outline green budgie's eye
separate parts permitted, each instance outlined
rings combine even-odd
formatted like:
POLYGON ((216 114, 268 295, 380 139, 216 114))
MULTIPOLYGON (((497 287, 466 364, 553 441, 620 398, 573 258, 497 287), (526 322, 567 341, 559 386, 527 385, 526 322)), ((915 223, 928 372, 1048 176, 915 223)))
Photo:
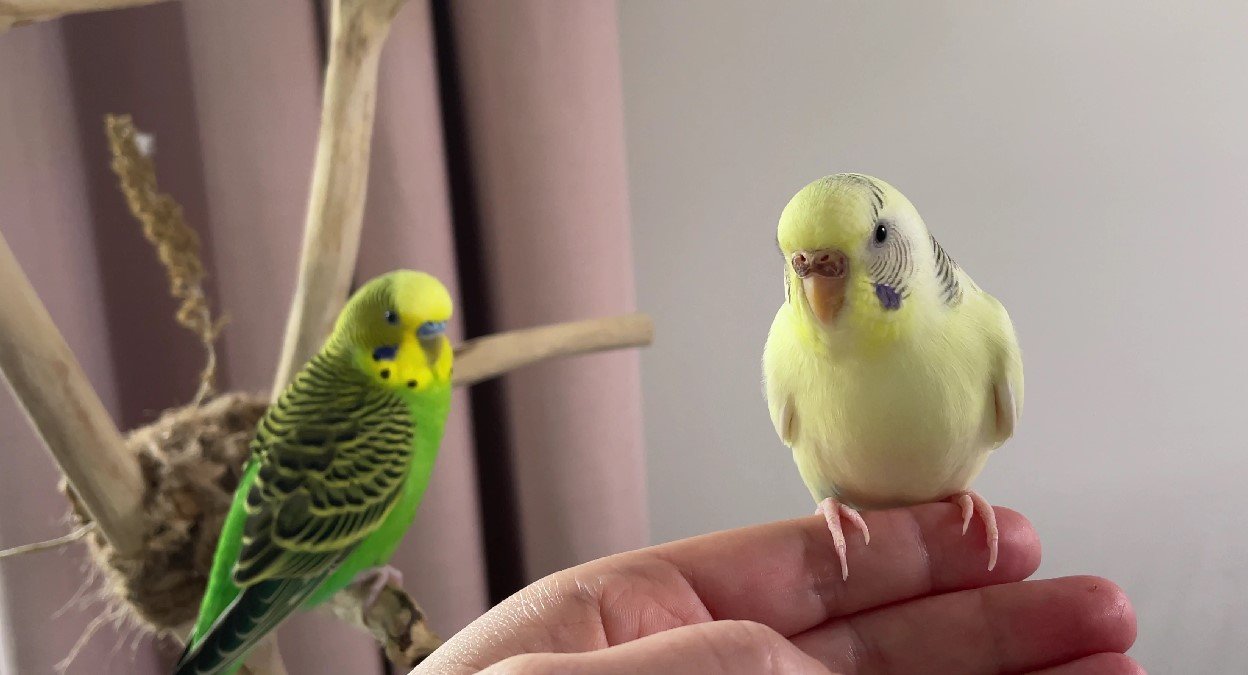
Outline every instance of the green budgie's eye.
POLYGON ((395 311, 391 310, 385 310, 384 317, 387 323, 391 325, 398 325, 398 315, 395 311))

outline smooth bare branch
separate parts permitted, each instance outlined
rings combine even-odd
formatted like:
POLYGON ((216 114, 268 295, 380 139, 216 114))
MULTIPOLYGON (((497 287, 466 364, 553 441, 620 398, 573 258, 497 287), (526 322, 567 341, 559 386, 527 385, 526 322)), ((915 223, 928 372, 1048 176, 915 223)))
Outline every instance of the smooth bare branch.
POLYGON ((0 234, 0 367, 26 414, 104 536, 120 552, 132 554, 142 546, 142 533, 139 529, 143 484, 138 464, 127 451, 117 427, 5 241, 0 234))
POLYGON ((346 299, 357 257, 365 203, 377 89, 380 54, 392 20, 405 0, 334 0, 330 12, 331 33, 321 121, 297 285, 286 328, 284 342, 275 377, 274 396, 283 389, 297 370, 321 347, 346 299))
POLYGON ((456 386, 467 386, 547 359, 571 356, 601 351, 649 345, 653 339, 653 322, 646 314, 636 313, 621 316, 557 324, 493 334, 465 342, 456 348, 453 381, 456 386))

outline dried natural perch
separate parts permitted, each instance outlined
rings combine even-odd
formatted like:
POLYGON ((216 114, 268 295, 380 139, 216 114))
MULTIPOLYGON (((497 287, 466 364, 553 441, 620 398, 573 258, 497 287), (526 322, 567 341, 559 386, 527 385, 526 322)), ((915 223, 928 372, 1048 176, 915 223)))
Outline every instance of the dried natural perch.
POLYGON ((607 350, 650 345, 653 338, 653 323, 647 315, 635 314, 551 325, 496 334, 470 340, 456 348, 453 379, 456 386, 466 386, 546 359, 607 350))
POLYGON ((378 78, 379 57, 392 19, 405 0, 334 0, 330 12, 331 36, 317 151, 305 227, 298 280, 274 383, 274 395, 281 392, 295 372, 321 347, 346 299, 357 258, 365 201, 378 78))
MULTIPOLYGON (((156 423, 130 433, 125 444, 0 237, 0 366, 74 488, 67 492, 81 523, 97 523, 86 539, 93 554, 107 572, 114 595, 153 630, 183 634, 194 615, 205 582, 221 523, 240 473, 254 425, 267 406, 267 397, 228 394, 206 404, 167 411, 156 423)), ((298 283, 274 387, 278 390, 322 342, 346 296, 358 248, 367 178, 380 53, 391 20, 405 0, 333 0, 330 10, 331 40, 320 131, 298 283)), ((648 344, 653 330, 647 317, 635 315, 524 330, 470 341, 457 349, 456 385, 470 384, 547 358, 648 344)), ((347 589, 334 598, 331 609, 381 639, 390 658, 409 669, 438 645, 415 602, 398 589, 388 589, 365 616, 357 589, 347 589)), ((0 32, 16 23, 52 18, 62 14, 148 4, 158 0, 0 0, 0 32)), ((248 664, 253 675, 284 673, 275 649, 248 664)))
POLYGON ((142 532, 137 525, 142 509, 143 485, 139 468, 128 454, 116 426, 5 241, 0 234, 0 367, 21 405, 99 528, 97 532, 105 537, 120 551, 132 555, 143 545, 142 532))
POLYGON ((340 592, 333 597, 328 604, 328 609, 339 619, 365 629, 381 644, 388 659, 397 666, 405 670, 413 668, 419 664, 442 644, 442 640, 430 629, 420 608, 410 596, 400 589, 389 586, 384 588, 368 611, 363 611, 368 591, 364 585, 357 585, 340 592))
POLYGON ((11 27, 33 22, 54 19, 67 14, 115 9, 151 4, 162 0, 0 0, 0 34, 11 27))

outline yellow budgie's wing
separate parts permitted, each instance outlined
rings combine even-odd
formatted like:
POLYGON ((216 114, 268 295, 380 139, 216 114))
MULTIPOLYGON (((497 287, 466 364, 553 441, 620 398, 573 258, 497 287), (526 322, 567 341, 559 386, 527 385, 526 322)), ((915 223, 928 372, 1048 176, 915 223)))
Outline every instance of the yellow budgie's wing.
POLYGON ((252 449, 260 465, 255 482, 247 495, 242 548, 232 576, 239 586, 247 586, 269 578, 320 576, 335 567, 362 540, 377 529, 396 502, 408 472, 414 430, 406 404, 395 394, 360 384, 314 359, 260 422, 252 449))
POLYGON ((782 442, 791 448, 796 437, 797 425, 795 402, 788 380, 789 369, 793 367, 792 317, 787 311, 787 302, 776 315, 766 340, 763 363, 764 393, 773 425, 782 442))
POLYGON ((1023 370, 1020 350, 1014 328, 1007 311, 996 299, 984 293, 993 316, 989 323, 996 358, 993 367, 992 387, 996 414, 996 433, 993 439, 998 446, 1013 436, 1017 423, 1021 416, 1023 405, 1023 370))

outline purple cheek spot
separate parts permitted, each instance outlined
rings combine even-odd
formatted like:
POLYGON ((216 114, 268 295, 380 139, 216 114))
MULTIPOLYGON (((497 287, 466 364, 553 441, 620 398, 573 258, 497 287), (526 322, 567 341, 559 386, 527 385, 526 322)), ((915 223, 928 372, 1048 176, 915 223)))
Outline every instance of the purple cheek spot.
POLYGON ((886 284, 880 284, 876 283, 874 287, 877 298, 885 310, 896 310, 900 308, 902 300, 901 295, 892 287, 886 284))
POLYGON ((387 345, 375 349, 372 356, 375 361, 392 361, 396 358, 397 352, 397 346, 387 345))

